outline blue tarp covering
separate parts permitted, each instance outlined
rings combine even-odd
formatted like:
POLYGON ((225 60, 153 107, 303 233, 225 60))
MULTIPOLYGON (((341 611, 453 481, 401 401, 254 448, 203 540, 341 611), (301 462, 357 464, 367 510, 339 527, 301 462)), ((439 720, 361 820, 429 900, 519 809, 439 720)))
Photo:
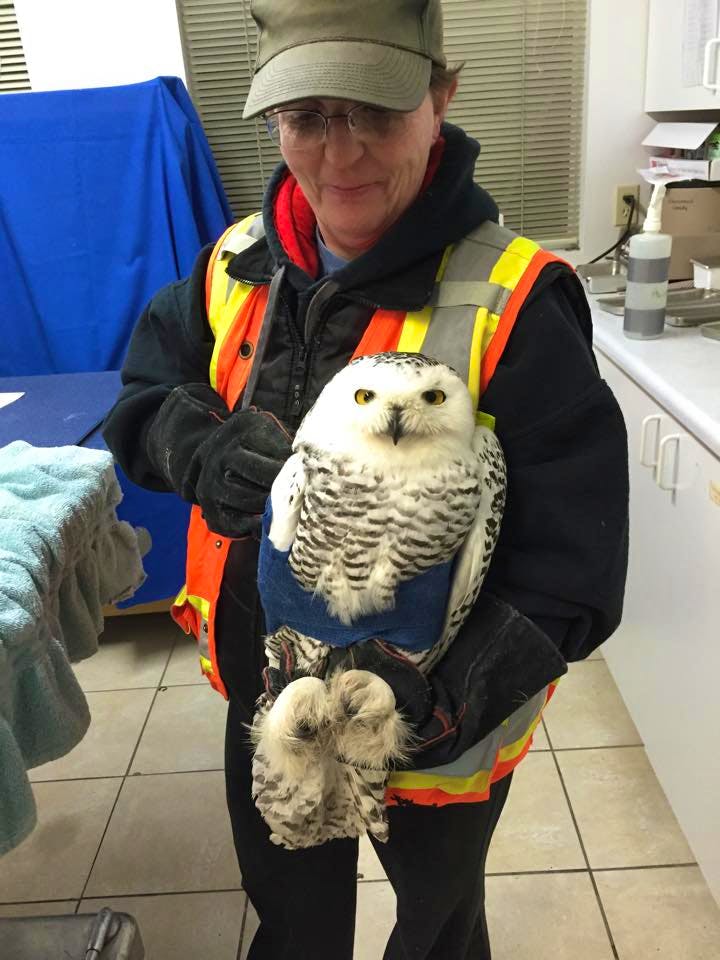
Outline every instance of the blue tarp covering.
POLYGON ((233 218, 198 116, 180 79, 158 78, 148 82, 116 87, 0 96, 0 331, 4 348, 0 352, 0 376, 119 370, 133 325, 150 297, 163 285, 187 275, 201 246, 217 239, 233 218))

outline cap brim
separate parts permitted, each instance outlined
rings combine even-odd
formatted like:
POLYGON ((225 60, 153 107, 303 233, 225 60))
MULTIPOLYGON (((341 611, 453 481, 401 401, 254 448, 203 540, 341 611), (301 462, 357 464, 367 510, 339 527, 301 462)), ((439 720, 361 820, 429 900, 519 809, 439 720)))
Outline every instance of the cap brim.
POLYGON ((251 118, 272 108, 297 100, 319 97, 358 101, 393 110, 410 111, 420 106, 429 88, 432 60, 416 53, 383 44, 348 41, 320 41, 294 47, 280 53, 257 71, 253 79, 243 113, 243 118, 251 118))

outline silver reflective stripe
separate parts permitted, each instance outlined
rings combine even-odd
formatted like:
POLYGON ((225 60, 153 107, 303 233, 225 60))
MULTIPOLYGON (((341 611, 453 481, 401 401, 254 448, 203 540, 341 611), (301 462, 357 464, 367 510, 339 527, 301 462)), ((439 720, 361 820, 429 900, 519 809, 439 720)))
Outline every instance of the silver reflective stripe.
POLYGON ((233 229, 224 241, 219 254, 220 259, 225 253, 237 254, 246 249, 259 239, 265 236, 263 217, 258 213, 253 221, 247 230, 243 232, 237 229, 233 229))
POLYGON ((420 352, 451 367, 466 384, 469 376, 470 350, 477 312, 477 305, 457 307, 434 308, 425 338, 420 348, 420 352))
MULTIPOLYGON (((250 247, 258 240, 265 236, 264 223, 262 215, 258 213, 246 232, 242 233, 234 229, 223 244, 218 257, 219 260, 227 253, 235 255, 250 247)), ((225 298, 225 303, 227 303, 238 281, 228 276, 225 298)))
POLYGON ((504 747, 517 741, 525 734, 534 719, 542 709, 546 701, 548 688, 545 687, 513 713, 505 725, 499 726, 479 742, 450 764, 426 769, 418 769, 414 773, 463 778, 468 778, 483 770, 490 770, 494 767, 498 751, 504 747))
POLYGON ((198 640, 198 654, 208 660, 212 659, 210 658, 208 635, 209 629, 208 622, 205 618, 201 618, 201 622, 198 640))
POLYGON ((483 307, 500 316, 513 292, 498 284, 491 283, 489 279, 499 259, 518 234, 490 222, 486 222, 463 239, 452 249, 442 280, 437 284, 429 305, 434 306, 426 335, 420 348, 421 352, 450 366, 467 382, 468 378, 471 347, 478 309, 483 307))
POLYGON ((628 266, 628 281, 643 283, 660 283, 668 279, 670 258, 646 259, 640 259, 630 258, 628 266))
POLYGON ((435 288, 429 304, 438 307, 450 307, 470 305, 485 306, 497 313, 496 305, 504 299, 507 303, 506 293, 509 297, 509 291, 500 285, 486 281, 448 281, 443 279, 435 288))

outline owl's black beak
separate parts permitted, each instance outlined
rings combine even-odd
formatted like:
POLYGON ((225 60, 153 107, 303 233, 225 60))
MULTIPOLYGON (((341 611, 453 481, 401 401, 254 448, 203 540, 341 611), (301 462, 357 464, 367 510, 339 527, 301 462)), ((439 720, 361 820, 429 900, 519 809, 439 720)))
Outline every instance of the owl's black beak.
POLYGON ((401 421, 402 407, 393 407, 391 410, 391 417, 388 423, 388 433, 392 436, 393 444, 396 445, 405 432, 401 421))

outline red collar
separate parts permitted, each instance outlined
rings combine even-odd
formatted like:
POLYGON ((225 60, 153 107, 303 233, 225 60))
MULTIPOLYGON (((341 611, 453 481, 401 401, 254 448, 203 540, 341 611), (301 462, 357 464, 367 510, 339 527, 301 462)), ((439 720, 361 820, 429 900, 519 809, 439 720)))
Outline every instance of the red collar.
MULTIPOLYGON (((290 260, 314 278, 318 275, 319 261, 315 237, 316 227, 316 217, 296 178, 288 171, 275 196, 274 210, 275 226, 280 240, 290 260)), ((445 141, 441 135, 432 147, 429 157, 427 169, 420 190, 421 195, 431 182, 438 168, 444 151, 445 141)))

